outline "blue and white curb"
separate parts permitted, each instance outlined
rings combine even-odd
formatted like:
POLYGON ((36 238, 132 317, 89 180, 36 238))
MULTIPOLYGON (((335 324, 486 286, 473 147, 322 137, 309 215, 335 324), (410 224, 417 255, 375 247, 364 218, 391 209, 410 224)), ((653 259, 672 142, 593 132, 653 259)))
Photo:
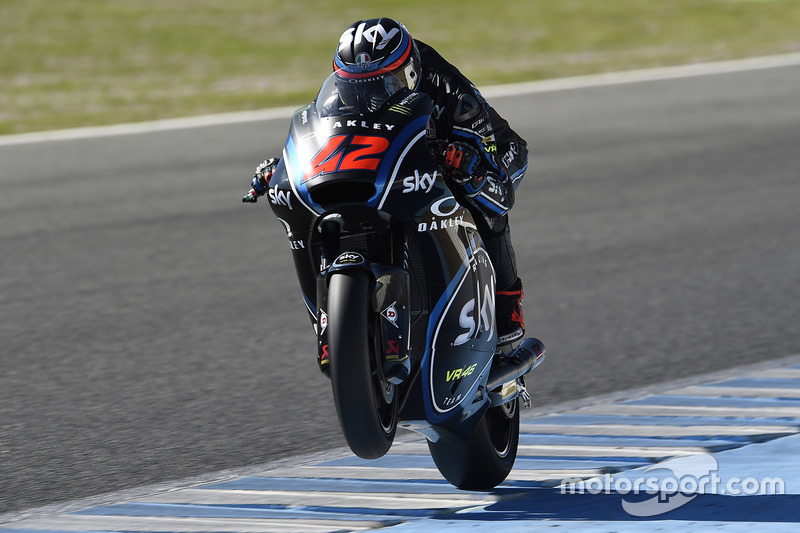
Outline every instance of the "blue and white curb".
POLYGON ((361 460, 343 450, 286 461, 220 480, 177 484, 140 494, 122 493, 99 500, 0 516, 0 533, 111 532, 332 532, 387 528, 394 532, 480 530, 527 531, 552 527, 577 531, 707 530, 722 531, 800 531, 800 358, 796 357, 694 381, 641 390, 616 399, 606 397, 567 404, 523 419, 517 463, 508 480, 492 492, 459 492, 440 477, 421 437, 404 434, 386 457, 372 461, 361 460), (660 492, 644 492, 649 482, 660 492))

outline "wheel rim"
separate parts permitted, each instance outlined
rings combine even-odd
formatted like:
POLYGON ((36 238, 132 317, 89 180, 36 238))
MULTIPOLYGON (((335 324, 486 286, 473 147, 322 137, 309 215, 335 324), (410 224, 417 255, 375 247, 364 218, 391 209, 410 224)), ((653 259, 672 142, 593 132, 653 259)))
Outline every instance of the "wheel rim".
POLYGON ((393 401, 395 393, 394 386, 384 381, 379 376, 376 380, 376 408, 381 426, 386 434, 391 433, 396 424, 396 412, 393 401))
POLYGON ((504 458, 511 452, 512 440, 512 426, 517 407, 517 401, 515 400, 492 409, 486 414, 486 419, 492 444, 498 457, 504 458))
MULTIPOLYGON (((395 386, 387 381, 384 374, 382 362, 380 359, 379 340, 379 336, 373 333, 373 337, 374 341, 373 346, 373 381, 375 385, 375 402, 379 420, 384 432, 388 435, 393 431, 397 421, 397 414, 394 403, 396 390, 395 386)), ((373 324, 373 331, 378 331, 379 323, 373 324)))

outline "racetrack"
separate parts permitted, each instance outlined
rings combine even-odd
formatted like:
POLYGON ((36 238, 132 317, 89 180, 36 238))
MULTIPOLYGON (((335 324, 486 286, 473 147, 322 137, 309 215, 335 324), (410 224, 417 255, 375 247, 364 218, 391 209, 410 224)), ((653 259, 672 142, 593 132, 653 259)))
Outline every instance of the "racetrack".
MULTIPOLYGON (((266 202, 246 207, 238 203, 260 158, 279 153, 289 119, 275 121, 0 147, 0 477, 0 512, 242 465, 342 444, 327 382, 315 368, 313 335, 300 301, 283 229, 271 216, 266 202)), ((800 100, 800 67, 783 68, 524 95, 492 101, 532 146, 531 168, 518 193, 511 226, 526 287, 529 332, 545 340, 549 355, 532 384, 535 401, 542 404, 649 384, 800 352, 800 100)))

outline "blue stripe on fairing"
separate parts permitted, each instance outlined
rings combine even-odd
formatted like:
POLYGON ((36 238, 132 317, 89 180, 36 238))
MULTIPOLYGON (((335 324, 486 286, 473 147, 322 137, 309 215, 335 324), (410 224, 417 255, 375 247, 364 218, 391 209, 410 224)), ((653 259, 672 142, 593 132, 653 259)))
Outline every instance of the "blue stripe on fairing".
POLYGON ((405 148, 408 141, 427 127, 429 116, 424 115, 417 118, 410 123, 394 138, 388 150, 383 157, 380 165, 378 169, 375 184, 375 194, 369 199, 368 204, 371 207, 377 207, 381 199, 384 195, 384 189, 390 181, 393 171, 403 162, 396 159, 397 157, 405 148))
POLYGON ((699 386, 708 387, 730 387, 753 388, 800 388, 800 379, 782 378, 737 378, 730 380, 701 385, 699 386))
MULTIPOLYGON (((326 520, 353 520, 353 515, 370 515, 371 520, 379 517, 389 520, 398 516, 417 517, 425 517, 442 511, 438 509, 392 509, 390 513, 385 510, 366 507, 340 507, 305 505, 247 504, 242 505, 232 504, 167 504, 142 502, 144 503, 128 503, 96 507, 71 513, 72 515, 95 516, 205 518, 242 519, 303 519, 326 520)), ((309 480, 308 489, 314 490, 313 482, 309 480)))
POLYGON ((568 415, 555 415, 524 421, 528 425, 548 425, 552 424, 573 426, 594 425, 624 425, 639 426, 644 425, 667 426, 701 426, 706 425, 729 426, 743 426, 743 422, 749 422, 754 425, 765 426, 773 425, 777 426, 796 425, 791 422, 796 419, 749 417, 721 417, 669 416, 634 416, 612 415, 568 415))
MULTIPOLYGON (((583 457, 566 455, 562 456, 532 456, 516 455, 515 468, 519 470, 537 470, 570 469, 574 470, 622 466, 628 467, 636 465, 653 463, 653 458, 635 457, 583 457)), ((380 458, 368 460, 355 457, 349 457, 318 463, 318 466, 337 467, 362 467, 396 469, 417 468, 424 468, 437 469, 430 455, 386 455, 380 458)))
POLYGON ((315 317, 317 314, 317 308, 313 304, 309 297, 308 297, 301 291, 302 296, 305 302, 307 307, 312 313, 315 317))
POLYGON ((800 398, 785 399, 771 398, 720 397, 693 396, 671 395, 655 395, 640 399, 622 402, 623 405, 651 405, 684 406, 731 407, 796 407, 800 406, 800 398))

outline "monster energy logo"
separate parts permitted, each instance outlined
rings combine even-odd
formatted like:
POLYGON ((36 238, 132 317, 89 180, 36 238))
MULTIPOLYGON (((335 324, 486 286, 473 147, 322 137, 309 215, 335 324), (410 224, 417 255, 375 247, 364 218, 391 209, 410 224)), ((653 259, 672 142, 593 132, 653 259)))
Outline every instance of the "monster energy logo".
POLYGON ((393 105, 388 109, 391 111, 399 113, 407 116, 411 116, 413 113, 411 109, 407 107, 400 105, 393 105))

